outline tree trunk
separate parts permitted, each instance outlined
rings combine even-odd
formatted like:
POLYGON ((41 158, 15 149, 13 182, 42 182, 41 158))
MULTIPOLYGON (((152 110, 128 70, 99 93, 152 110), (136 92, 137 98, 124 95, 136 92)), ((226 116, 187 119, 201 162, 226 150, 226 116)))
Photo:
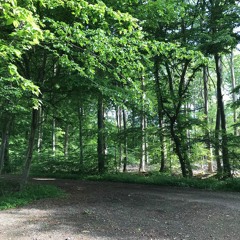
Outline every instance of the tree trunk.
POLYGON ((141 150, 141 154, 139 168, 139 172, 146 172, 146 164, 148 161, 147 144, 147 137, 146 132, 147 126, 147 122, 145 110, 146 93, 145 86, 145 82, 143 76, 142 78, 142 104, 141 119, 141 123, 142 139, 141 150))
POLYGON ((222 175, 222 171, 221 160, 219 152, 220 150, 220 146, 219 141, 220 141, 219 137, 220 127, 220 113, 218 108, 217 110, 216 117, 215 134, 215 155, 217 166, 217 172, 220 177, 222 175))
POLYGON ((9 155, 9 136, 8 134, 6 141, 5 149, 4 160, 4 165, 3 172, 6 173, 11 173, 11 165, 9 155))
MULTIPOLYGON (((234 54, 232 50, 230 58, 230 65, 231 75, 232 89, 233 93, 232 91, 232 98, 234 104, 236 101, 236 93, 233 91, 236 87, 235 68, 234 70, 234 54)), ((233 120, 234 124, 235 124, 236 124, 237 120, 237 112, 235 107, 233 110, 233 120)), ((238 131, 237 127, 238 126, 234 125, 234 134, 236 136, 238 136, 238 131)))
POLYGON ((79 149, 80 165, 80 172, 83 167, 84 163, 83 158, 84 157, 83 154, 83 104, 81 100, 79 102, 78 108, 78 112, 79 128, 79 149))
POLYGON ((5 164, 5 160, 7 159, 5 154, 8 152, 7 146, 8 148, 8 143, 9 131, 11 123, 11 117, 7 117, 3 120, 2 135, 1 139, 0 154, 0 175, 2 172, 5 164))
POLYGON ((42 107, 40 105, 39 110, 39 120, 38 133, 37 148, 38 156, 38 160, 40 160, 41 156, 42 147, 43 137, 43 129, 44 115, 42 107))
POLYGON ((124 109, 122 112, 123 117, 123 121, 124 135, 124 148, 123 152, 124 150, 123 166, 123 172, 126 172, 127 170, 127 161, 128 157, 127 146, 127 126, 126 113, 124 109))
POLYGON ((104 129, 104 111, 103 98, 102 94, 99 94, 98 101, 98 139, 97 144, 98 162, 98 169, 99 173, 104 173, 106 169, 105 166, 105 146, 104 129))
MULTIPOLYGON (((118 135, 119 137, 122 131, 122 112, 120 108, 121 107, 116 107, 116 121, 117 125, 118 135)), ((119 169, 121 169, 123 160, 122 157, 123 157, 122 154, 122 148, 121 139, 117 140, 119 141, 116 141, 117 146, 115 147, 119 150, 117 151, 119 154, 118 161, 118 165, 117 163, 119 169)))
POLYGON ((56 122, 55 117, 53 114, 52 123, 52 155, 54 160, 55 160, 56 154, 56 122))
POLYGON ((206 127, 205 134, 206 142, 206 146, 208 150, 207 159, 208 168, 208 172, 212 173, 213 172, 212 155, 212 148, 210 139, 209 124, 209 119, 208 112, 209 108, 208 99, 208 80, 207 67, 203 67, 203 74, 204 92, 204 105, 205 123, 206 127))
POLYGON ((28 178, 33 155, 34 145, 35 135, 37 130, 38 120, 39 111, 37 109, 33 109, 32 112, 31 128, 30 131, 28 142, 28 147, 25 162, 23 169, 22 177, 21 182, 21 188, 25 186, 27 182, 28 178))
POLYGON ((69 141, 69 124, 66 124, 65 128, 64 141, 64 156, 65 160, 68 160, 68 155, 69 141))
POLYGON ((175 121, 172 119, 171 118, 170 126, 170 130, 172 138, 175 144, 175 149, 177 156, 178 156, 181 168, 183 178, 184 177, 188 177, 186 166, 186 163, 184 157, 182 153, 181 141, 175 132, 174 125, 175 125, 175 121))
POLYGON ((217 107, 219 111, 220 115, 221 123, 221 129, 222 145, 221 150, 222 148, 222 152, 223 170, 224 178, 227 177, 225 178, 231 177, 231 170, 228 153, 228 142, 226 126, 226 121, 225 114, 224 105, 221 87, 222 85, 222 71, 221 56, 220 58, 219 54, 215 54, 214 58, 215 58, 216 69, 217 79, 217 107))
POLYGON ((159 73, 159 61, 157 57, 156 57, 154 62, 155 68, 155 90, 157 98, 158 110, 158 119, 159 131, 160 149, 160 172, 164 172, 165 170, 165 141, 163 133, 163 112, 161 98, 160 84, 159 73))

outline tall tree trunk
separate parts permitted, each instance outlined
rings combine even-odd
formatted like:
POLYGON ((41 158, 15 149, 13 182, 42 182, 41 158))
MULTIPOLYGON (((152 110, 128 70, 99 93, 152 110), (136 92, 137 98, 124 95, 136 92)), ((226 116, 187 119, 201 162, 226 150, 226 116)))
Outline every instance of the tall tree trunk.
POLYGON ((106 159, 105 152, 105 146, 104 127, 104 110, 103 97, 101 93, 100 92, 98 99, 98 139, 97 144, 98 162, 98 169, 99 173, 104 173, 106 169, 105 162, 105 157, 106 159))
POLYGON ((170 114, 169 112, 165 111, 170 121, 170 131, 173 142, 174 140, 176 155, 178 156, 182 172, 183 177, 191 177, 193 174, 190 162, 187 151, 187 138, 186 134, 185 127, 182 126, 180 112, 181 109, 183 104, 183 91, 185 83, 185 78, 187 70, 189 64, 189 60, 186 60, 185 64, 183 66, 182 73, 180 77, 180 82, 178 87, 177 98, 174 89, 174 82, 173 75, 171 71, 170 66, 166 63, 166 68, 168 76, 168 82, 170 95, 174 112, 174 115, 170 114), (177 103, 174 99, 178 99, 177 103))
MULTIPOLYGON (((37 109, 32 108, 32 112, 31 125, 30 133, 28 139, 28 144, 26 156, 23 168, 21 182, 20 184, 22 189, 27 183, 30 169, 33 155, 35 136, 37 131, 39 116, 39 108, 37 109)), ((41 85, 44 81, 45 76, 46 72, 47 56, 47 51, 44 51, 42 60, 41 64, 37 69, 38 75, 36 79, 35 79, 37 84, 41 85)), ((29 79, 33 79, 31 76, 31 67, 30 62, 31 64, 31 58, 30 56, 26 54, 27 55, 23 55, 23 60, 24 64, 23 69, 25 69, 24 73, 23 73, 26 78, 29 79)), ((36 65, 32 67, 36 68, 36 65)), ((42 99, 43 95, 41 95, 42 99)))
POLYGON ((146 172, 146 164, 148 161, 147 143, 147 136, 146 132, 147 128, 147 122, 145 110, 146 95, 145 82, 143 76, 142 79, 142 104, 141 119, 141 123, 142 139, 141 150, 141 154, 139 168, 139 172, 146 172))
POLYGON ((55 117, 53 114, 52 123, 52 155, 54 160, 55 160, 56 154, 56 122, 55 117))
POLYGON ((34 145, 35 135, 37 130, 38 120, 39 111, 37 109, 33 109, 32 112, 31 128, 30 131, 28 142, 28 147, 26 155, 25 163, 24 164, 22 176, 21 183, 21 187, 23 187, 26 185, 28 178, 33 155, 34 145))
MULTIPOLYGON (((121 108, 117 106, 116 109, 116 120, 117 126, 118 136, 120 136, 122 131, 122 113, 121 108)), ((116 145, 117 151, 119 154, 118 160, 118 164, 117 164, 119 169, 121 169, 123 160, 122 149, 121 139, 120 138, 117 142, 116 140, 117 147, 116 145)))
POLYGON ((5 150, 4 159, 4 165, 3 172, 6 173, 10 173, 11 171, 11 166, 9 154, 9 133, 6 140, 5 150))
POLYGON ((64 141, 64 156, 65 160, 68 160, 68 155, 69 141, 69 124, 66 124, 65 128, 64 141))
POLYGON ((11 121, 12 121, 10 116, 7 116, 3 121, 2 134, 1 138, 0 155, 0 175, 2 172, 5 164, 5 160, 7 159, 5 154, 8 152, 8 148, 7 150, 8 145, 9 129, 10 129, 11 121))
POLYGON ((154 66, 155 64, 155 90, 157 98, 158 110, 158 119, 159 131, 160 149, 160 172, 164 172, 165 170, 165 141, 163 131, 163 112, 161 98, 160 84, 159 73, 159 61, 158 57, 155 57, 154 66))
POLYGON ((145 138, 146 133, 145 122, 146 120, 144 116, 142 116, 141 125, 142 136, 141 139, 142 137, 141 150, 141 154, 139 168, 139 172, 146 172, 146 164, 147 160, 146 158, 147 154, 146 143, 146 136, 145 138))
MULTIPOLYGON (((234 64, 234 54, 232 50, 230 57, 230 65, 231 75, 232 89, 233 93, 232 91, 232 99, 235 104, 236 101, 236 93, 233 91, 236 87, 235 69, 234 64)), ((234 125, 235 123, 236 124, 237 120, 237 112, 235 107, 233 110, 233 119, 234 125)), ((234 135, 237 136, 238 136, 238 130, 237 126, 235 125, 234 126, 234 135)))
POLYGON ((40 105, 39 110, 39 120, 38 133, 37 148, 38 156, 38 160, 40 160, 41 156, 42 147, 43 137, 43 129, 44 115, 42 107, 40 105))
POLYGON ((84 159, 83 152, 83 104, 81 100, 79 100, 78 109, 78 113, 79 129, 79 149, 80 165, 80 172, 84 165, 84 162, 83 157, 84 159))
POLYGON ((205 121, 206 127, 205 134, 206 142, 206 146, 208 150, 207 159, 208 168, 208 172, 212 173, 213 172, 212 155, 212 148, 210 139, 209 124, 209 118, 208 113, 209 109, 208 96, 208 78, 207 67, 203 67, 203 74, 204 92, 204 107, 205 121))
POLYGON ((216 117, 215 134, 215 155, 217 166, 217 172, 220 177, 222 174, 222 168, 220 154, 219 155, 220 149, 220 145, 219 141, 220 141, 219 137, 220 129, 220 123, 221 121, 220 116, 220 112, 218 108, 217 110, 216 117))
POLYGON ((226 126, 226 120, 222 92, 221 85, 222 87, 222 69, 221 58, 219 54, 215 54, 214 58, 215 58, 216 69, 217 79, 217 107, 219 111, 220 115, 221 123, 221 128, 222 146, 221 148, 222 150, 223 171, 224 177, 231 177, 231 168, 229 159, 228 148, 228 142, 226 126))
MULTIPOLYGON (((183 131, 181 139, 182 139, 183 142, 185 138, 186 139, 185 144, 183 143, 186 147, 184 148, 187 148, 183 151, 183 155, 185 156, 185 158, 188 174, 189 178, 190 177, 194 176, 193 175, 192 169, 190 161, 191 153, 191 133, 189 129, 186 129, 185 132, 183 131)), ((187 115, 189 107, 188 103, 186 103, 184 107, 185 107, 185 116, 187 120, 187 115)))
POLYGON ((127 144, 127 126, 126 113, 124 109, 122 112, 123 117, 123 121, 124 135, 124 151, 123 166, 123 172, 126 172, 127 170, 127 161, 128 157, 127 144))

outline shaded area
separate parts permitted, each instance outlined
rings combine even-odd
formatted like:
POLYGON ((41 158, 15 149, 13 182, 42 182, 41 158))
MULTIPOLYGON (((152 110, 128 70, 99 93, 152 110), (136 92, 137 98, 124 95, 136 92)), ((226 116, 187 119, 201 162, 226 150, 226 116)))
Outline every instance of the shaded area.
POLYGON ((53 184, 59 186, 69 193, 68 197, 64 199, 47 199, 36 202, 27 207, 0 212, 1 221, 0 228, 0 239, 54 239, 58 240, 63 239, 177 239, 240 239, 239 233, 240 227, 240 195, 237 193, 227 193, 202 191, 198 190, 149 186, 132 184, 81 181, 73 180, 53 180, 49 181, 41 181, 41 183, 53 184))

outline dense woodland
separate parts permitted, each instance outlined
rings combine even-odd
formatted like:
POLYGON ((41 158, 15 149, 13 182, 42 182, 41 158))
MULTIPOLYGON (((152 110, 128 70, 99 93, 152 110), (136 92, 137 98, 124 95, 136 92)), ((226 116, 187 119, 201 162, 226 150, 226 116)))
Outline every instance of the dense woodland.
POLYGON ((216 172, 220 178, 229 178, 240 170, 240 120, 239 115, 240 101, 239 97, 240 85, 240 56, 237 48, 240 40, 240 6, 238 1, 230 0, 130 0, 102 1, 88 0, 0 0, 0 126, 1 130, 0 173, 21 173, 23 184, 27 181, 30 171, 42 172, 99 173, 137 170, 143 172, 150 170, 180 174, 184 177, 192 177, 196 170, 207 172, 216 172))

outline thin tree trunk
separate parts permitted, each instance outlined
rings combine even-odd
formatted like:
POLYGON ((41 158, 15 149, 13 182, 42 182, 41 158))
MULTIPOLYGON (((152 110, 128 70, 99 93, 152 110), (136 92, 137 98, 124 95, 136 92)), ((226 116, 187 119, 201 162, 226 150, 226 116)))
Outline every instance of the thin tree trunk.
MULTIPOLYGON (((29 174, 32 161, 34 146, 35 142, 35 136, 37 131, 39 116, 39 108, 37 109, 33 108, 32 111, 31 126, 30 133, 28 139, 28 144, 26 156, 23 168, 21 182, 20 184, 22 189, 27 183, 29 174)), ((36 79, 35 79, 37 83, 41 85, 44 81, 44 79, 46 72, 47 56, 47 52, 45 51, 43 52, 42 65, 37 68, 38 72, 38 75, 36 79)), ((31 74, 31 68, 30 66, 31 60, 28 55, 23 55, 23 59, 25 66, 25 72, 24 74, 27 79, 32 79, 31 74)), ((36 67, 35 65, 34 68, 36 67)), ((41 97, 42 99, 42 94, 41 97)))
POLYGON ((220 127, 220 112, 218 108, 217 110, 216 117, 215 134, 215 155, 217 166, 217 172, 220 177, 222 175, 222 171, 221 160, 219 152, 220 150, 220 146, 219 141, 220 141, 219 137, 220 127))
POLYGON ((7 150, 8 144, 9 131, 11 123, 11 117, 6 117, 3 121, 2 135, 1 139, 0 154, 0 175, 2 172, 4 167, 5 161, 6 157, 5 159, 5 154, 7 150))
POLYGON ((209 125, 209 119, 208 112, 209 108, 208 99, 208 80, 207 67, 204 67, 203 70, 203 74, 204 92, 204 107, 205 121, 206 127, 205 134, 206 142, 206 146, 208 150, 207 159, 208 168, 208 172, 212 173, 213 172, 212 155, 212 150, 210 138, 209 125))
POLYGON ((147 145, 147 138, 146 134, 147 124, 145 110, 146 93, 145 86, 145 82, 143 76, 142 79, 142 104, 141 119, 141 123, 142 139, 141 150, 141 154, 139 168, 139 172, 146 172, 146 164, 148 160, 147 145))
POLYGON ((52 154, 54 160, 56 156, 56 123, 55 116, 53 116, 52 121, 52 154))
POLYGON ((9 155, 9 133, 6 140, 5 150, 4 159, 4 165, 3 172, 6 173, 10 173, 11 171, 11 165, 9 155))
MULTIPOLYGON (((186 140, 185 144, 186 148, 183 152, 183 154, 185 157, 186 164, 187 168, 189 178, 190 177, 194 176, 193 175, 192 169, 190 161, 191 153, 191 133, 189 129, 186 129, 186 132, 184 133, 186 140)), ((187 102, 184 107, 185 107, 185 116, 187 120, 187 113, 189 106, 187 102)), ((184 139, 184 136, 181 138, 184 139)))
POLYGON ((106 169, 105 168, 105 147, 104 130, 104 111, 103 98, 102 94, 99 94, 98 101, 98 139, 97 144, 98 162, 98 169, 99 173, 104 173, 106 169))
POLYGON ((80 171, 83 167, 84 163, 83 158, 84 158, 83 153, 83 104, 81 100, 79 101, 78 112, 79 128, 79 149, 80 165, 80 171))
POLYGON ((139 168, 139 172, 146 172, 146 145, 145 133, 146 129, 144 128, 145 126, 145 118, 146 117, 142 116, 141 124, 142 136, 141 153, 139 168))
POLYGON ((126 113, 124 109, 122 112, 123 117, 123 121, 124 135, 124 151, 123 166, 123 172, 126 172, 127 170, 127 161, 128 157, 127 144, 127 128, 126 113))
POLYGON ((155 66, 155 90, 157 98, 158 110, 158 119, 159 131, 160 149, 160 172, 164 172, 165 170, 165 141, 163 131, 163 112, 161 98, 160 84, 159 73, 159 61, 157 57, 156 56, 154 64, 155 66))
POLYGON ((28 142, 28 147, 25 161, 23 169, 22 177, 21 182, 21 188, 25 186, 27 182, 28 178, 33 155, 34 145, 35 135, 37 130, 38 120, 39 111, 37 109, 33 109, 32 112, 31 128, 30 131, 28 142))
MULTIPOLYGON (((234 104, 236 101, 236 93, 233 91, 236 87, 235 68, 234 70, 234 54, 232 50, 230 58, 230 65, 231 75, 232 89, 233 93, 232 91, 232 98, 234 104)), ((237 120, 237 112, 235 107, 233 110, 233 120, 234 124, 235 124, 236 124, 237 120)), ((238 126, 234 125, 234 134, 236 136, 238 136, 238 131, 237 127, 238 126)))
POLYGON ((64 156, 65 160, 68 160, 68 155, 69 141, 69 124, 66 124, 65 128, 64 141, 64 156))
MULTIPOLYGON (((116 107, 116 117, 117 127, 119 137, 122 131, 122 112, 120 108, 121 107, 116 107)), ((117 140, 119 141, 116 141, 117 146, 116 147, 118 150, 119 155, 118 160, 118 168, 121 169, 123 160, 122 157, 123 159, 122 152, 122 148, 121 139, 117 140)))
POLYGON ((41 156, 42 147, 43 137, 43 129, 44 115, 42 107, 40 105, 39 110, 39 120, 38 133, 37 148, 38 156, 38 160, 40 160, 41 156))

